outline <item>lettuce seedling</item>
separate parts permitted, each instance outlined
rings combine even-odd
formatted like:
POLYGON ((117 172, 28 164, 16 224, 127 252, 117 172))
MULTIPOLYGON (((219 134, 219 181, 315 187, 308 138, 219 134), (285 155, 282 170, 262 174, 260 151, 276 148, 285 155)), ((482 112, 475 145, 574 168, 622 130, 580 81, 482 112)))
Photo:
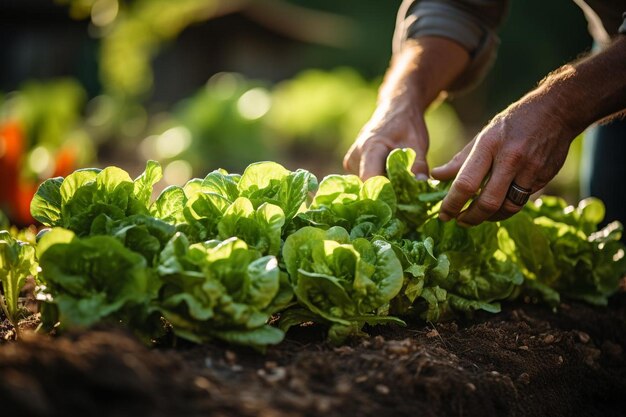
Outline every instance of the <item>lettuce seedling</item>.
POLYGON ((35 250, 30 244, 14 239, 8 231, 2 230, 0 233, 0 281, 2 285, 3 296, 0 300, 0 305, 7 318, 19 333, 18 318, 19 311, 18 300, 19 294, 25 283, 27 277, 36 275, 38 271, 38 265, 35 255, 35 250))

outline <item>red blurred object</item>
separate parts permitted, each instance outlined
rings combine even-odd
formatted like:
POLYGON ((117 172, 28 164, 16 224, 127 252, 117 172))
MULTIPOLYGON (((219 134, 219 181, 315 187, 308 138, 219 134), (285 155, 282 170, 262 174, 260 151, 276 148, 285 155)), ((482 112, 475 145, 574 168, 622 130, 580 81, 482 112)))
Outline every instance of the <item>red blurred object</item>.
POLYGON ((70 147, 65 147, 60 149, 56 156, 55 164, 55 168, 52 176, 55 177, 59 176, 64 177, 70 174, 76 169, 76 165, 77 155, 75 149, 70 147))
POLYGON ((20 124, 16 121, 8 121, 0 126, 0 205, 7 213, 10 219, 14 220, 16 199, 18 187, 19 168, 25 145, 24 140, 23 130, 20 124))
POLYGON ((0 126, 0 206, 6 213, 13 224, 21 227, 33 224, 34 220, 30 214, 30 202, 38 186, 31 181, 25 181, 20 179, 20 168, 24 157, 26 144, 24 131, 21 125, 18 121, 8 121, 0 126))
MULTIPOLYGON (((8 121, 0 125, 0 208, 6 213, 13 224, 22 227, 36 223, 30 214, 30 203, 37 189, 38 185, 35 181, 29 178, 21 178, 20 174, 26 151, 25 133, 20 123, 16 121, 8 121)), ((58 152, 55 159, 55 167, 52 176, 67 176, 76 169, 77 153, 73 147, 63 147, 58 152)))
POLYGON ((23 227, 29 225, 36 223, 30 213, 30 204, 33 197, 37 190, 38 186, 36 183, 29 181, 19 183, 16 191, 14 203, 14 220, 16 224, 23 227))

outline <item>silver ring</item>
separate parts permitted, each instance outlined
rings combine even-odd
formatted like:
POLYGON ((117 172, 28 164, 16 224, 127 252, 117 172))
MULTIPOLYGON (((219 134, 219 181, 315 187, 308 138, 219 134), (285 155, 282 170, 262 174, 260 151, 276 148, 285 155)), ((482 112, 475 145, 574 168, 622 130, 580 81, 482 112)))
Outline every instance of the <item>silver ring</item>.
POLYGON ((525 205, 529 198, 532 193, 533 192, 529 189, 524 188, 518 185, 514 182, 512 182, 507 192, 506 197, 517 206, 521 206, 525 205))

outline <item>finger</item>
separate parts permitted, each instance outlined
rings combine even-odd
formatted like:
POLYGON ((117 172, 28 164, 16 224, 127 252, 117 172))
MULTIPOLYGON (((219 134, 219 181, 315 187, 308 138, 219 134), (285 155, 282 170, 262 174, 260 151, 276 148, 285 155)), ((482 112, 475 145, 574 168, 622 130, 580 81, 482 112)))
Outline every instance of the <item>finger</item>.
POLYGON ((363 150, 360 162, 359 175, 363 181, 374 176, 380 175, 384 175, 385 171, 385 164, 387 156, 389 152, 388 148, 384 144, 378 143, 374 143, 363 150))
POLYGON ((424 123, 418 123, 416 126, 415 136, 410 135, 407 139, 412 143, 418 144, 413 147, 416 153, 416 157, 411 168, 411 169, 417 180, 427 180, 429 177, 429 166, 427 162, 426 157, 429 145, 429 135, 426 127, 424 123))
POLYGON ((449 191, 442 203, 440 210, 439 218, 444 221, 457 217, 469 199, 475 195, 479 189, 484 179, 490 170, 493 159, 489 148, 474 146, 469 155, 461 167, 457 176, 453 182, 449 191))
POLYGON ((427 180, 429 175, 429 171, 428 164, 425 157, 425 153, 417 151, 416 154, 416 158, 412 166, 411 170, 415 176, 419 180, 427 180))
POLYGON ((434 178, 443 181, 454 179, 457 174, 466 160, 472 149, 475 141, 472 140, 459 152, 447 163, 438 167, 434 167, 431 173, 434 178))
POLYGON ((498 163, 497 158, 493 165, 489 178, 483 187, 478 197, 474 199, 467 209, 460 213, 456 220, 462 225, 469 226, 477 225, 490 218, 503 208, 508 188, 515 177, 518 166, 507 162, 498 163))
POLYGON ((359 170, 360 160, 360 153, 359 146, 356 144, 359 142, 354 142, 346 154, 343 160, 343 166, 345 170, 349 172, 354 174, 358 174, 359 170))
POLYGON ((532 172, 522 171, 516 175, 515 179, 509 185, 505 193, 505 198, 501 207, 498 211, 491 216, 488 220, 493 221, 500 221, 508 218, 522 210, 524 204, 517 204, 521 202, 513 202, 511 198, 513 196, 509 192, 509 188, 513 182, 518 186, 528 191, 529 195, 538 191, 541 187, 536 185, 536 182, 532 172))

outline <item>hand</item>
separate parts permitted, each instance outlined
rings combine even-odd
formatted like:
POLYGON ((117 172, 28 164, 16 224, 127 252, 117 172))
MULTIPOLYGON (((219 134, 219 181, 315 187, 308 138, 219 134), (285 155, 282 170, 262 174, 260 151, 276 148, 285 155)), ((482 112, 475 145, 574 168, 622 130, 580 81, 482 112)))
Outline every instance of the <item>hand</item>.
POLYGON ((343 163, 346 170, 357 174, 363 179, 385 174, 386 158, 393 149, 403 147, 413 148, 416 152, 416 159, 412 169, 418 179, 428 179, 428 166, 426 161, 429 139, 423 115, 426 108, 439 96, 443 89, 459 76, 470 61, 469 54, 462 46, 448 39, 434 36, 426 36, 411 40, 407 40, 402 49, 393 56, 392 63, 379 90, 379 104, 369 122, 363 127, 356 140, 345 156, 343 163))
POLYGON ((412 104, 408 99, 401 99, 391 103, 383 104, 378 107, 369 121, 360 132, 356 140, 347 153, 343 162, 344 167, 347 171, 357 174, 364 180, 377 175, 384 175, 386 159, 389 153, 396 148, 405 148, 409 147, 415 150, 417 157, 411 169, 418 179, 427 179, 429 172, 426 157, 429 141, 426 127, 423 116, 417 105, 412 104))
POLYGON ((532 192, 540 190, 554 177, 563 165, 571 142, 577 134, 545 104, 545 100, 529 95, 497 116, 460 152, 447 164, 433 169, 432 174, 435 179, 448 180, 455 178, 448 194, 443 201, 440 212, 440 219, 446 221, 455 217, 460 225, 468 226, 477 225, 486 220, 496 221, 505 219, 523 209, 505 197, 512 182, 532 192), (471 203, 464 211, 467 202, 473 198, 471 203))

